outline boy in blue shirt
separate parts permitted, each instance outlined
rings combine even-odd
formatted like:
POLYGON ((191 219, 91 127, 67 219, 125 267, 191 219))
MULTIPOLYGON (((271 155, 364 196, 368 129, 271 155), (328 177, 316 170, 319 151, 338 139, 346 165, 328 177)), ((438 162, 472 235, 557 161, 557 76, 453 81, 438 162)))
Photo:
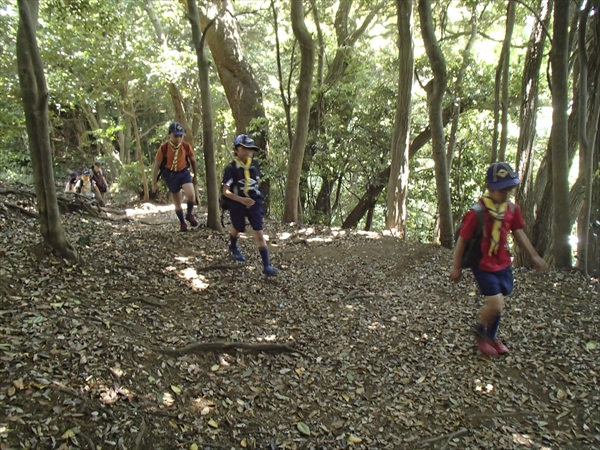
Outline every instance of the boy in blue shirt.
POLYGON ((252 157, 259 149, 248 135, 243 134, 236 137, 233 144, 234 160, 226 166, 222 181, 222 193, 226 200, 230 214, 232 225, 230 236, 229 252, 235 260, 244 262, 245 258, 237 245, 238 235, 244 232, 246 225, 245 221, 247 217, 254 231, 254 235, 264 266, 263 273, 269 277, 278 275, 278 270, 270 265, 268 248, 263 233, 263 195, 259 187, 260 171, 258 166, 252 157))

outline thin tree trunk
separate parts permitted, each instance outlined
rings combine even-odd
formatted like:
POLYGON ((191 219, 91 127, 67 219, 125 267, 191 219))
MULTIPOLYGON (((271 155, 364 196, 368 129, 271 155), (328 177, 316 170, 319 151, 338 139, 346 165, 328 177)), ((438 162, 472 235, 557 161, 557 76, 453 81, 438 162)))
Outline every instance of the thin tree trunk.
POLYGON ((505 159, 508 137, 508 114, 510 71, 510 55, 511 43, 515 19, 516 4, 514 0, 509 0, 507 13, 506 30, 505 40, 502 46, 506 49, 502 69, 502 85, 501 90, 502 94, 501 113, 501 125, 500 144, 498 152, 498 157, 499 161, 504 161, 505 159))
MULTIPOLYGON (((590 226, 593 173, 593 142, 596 136, 596 126, 598 122, 598 102, 596 93, 598 78, 588 88, 588 64, 586 40, 588 16, 593 6, 589 0, 580 14, 578 37, 578 50, 580 83, 579 124, 580 164, 580 177, 583 173, 585 192, 582 211, 579 215, 578 226, 578 242, 577 246, 578 264, 583 270, 586 276, 589 276, 587 250, 590 236, 589 232, 590 226), (596 99, 592 107, 592 120, 588 123, 588 96, 592 93, 590 87, 596 99), (592 131, 591 142, 588 138, 589 131, 592 131)), ((598 41, 594 39, 592 45, 598 45, 598 41)))
POLYGON ((43 63, 39 51, 36 35, 39 6, 38 0, 18 0, 19 20, 17 39, 17 60, 20 86, 24 109, 34 177, 34 186, 37 199, 36 203, 39 216, 40 230, 45 243, 49 246, 61 257, 75 262, 78 258, 76 250, 67 240, 62 223, 57 201, 50 139, 48 113, 48 90, 45 78, 43 63))
MULTIPOLYGON (((204 50, 204 39, 206 31, 203 33, 200 26, 198 10, 196 0, 187 0, 188 10, 188 16, 191 26, 194 46, 197 56, 197 61, 199 72, 199 82, 201 91, 203 119, 202 121, 203 131, 203 150, 205 167, 207 206, 207 227, 218 231, 222 230, 220 221, 219 204, 219 195, 220 191, 218 183, 214 143, 214 130, 212 104, 210 91, 209 70, 209 65, 204 50)), ((207 30, 215 22, 211 21, 207 26, 207 30)))
POLYGON ((457 133, 458 129, 458 122, 460 107, 460 103, 462 100, 462 84, 465 73, 471 62, 471 52, 477 37, 478 26, 477 19, 477 9, 474 5, 471 12, 471 33, 467 44, 463 52, 462 57, 463 57, 461 67, 456 77, 455 83, 454 98, 452 113, 452 124, 448 142, 447 157, 447 165, 449 173, 451 172, 457 133))
POLYGON ((303 5, 301 1, 291 0, 291 15, 293 32, 300 45, 301 53, 301 63, 299 83, 297 90, 298 108, 296 126, 296 132, 290 154, 288 166, 288 174, 286 184, 283 222, 298 222, 299 188, 302 164, 307 139, 311 92, 314 62, 314 46, 312 38, 305 24, 304 19, 303 5))
POLYGON ((139 164, 143 186, 143 190, 144 194, 143 199, 146 203, 149 199, 149 192, 148 185, 143 157, 142 149, 141 144, 135 111, 133 100, 130 98, 129 100, 131 112, 124 111, 126 115, 127 115, 131 118, 133 127, 136 146, 136 154, 137 160, 139 164))
MULTIPOLYGON (((544 47, 547 36, 545 32, 549 25, 552 13, 552 0, 540 0, 538 18, 532 27, 521 80, 520 130, 517 147, 516 168, 521 181, 516 193, 516 202, 520 207, 524 217, 526 234, 531 238, 535 220, 534 213, 535 198, 533 191, 533 170, 535 151, 536 130, 540 71, 544 55, 544 47)), ((516 245, 515 252, 515 266, 529 266, 530 260, 521 248, 516 245)))
POLYGON ((289 102, 289 98, 286 94, 284 88, 285 84, 283 78, 283 74, 281 60, 281 53, 278 26, 278 12, 274 0, 271 0, 271 9, 273 17, 275 40, 276 56, 278 79, 281 99, 285 114, 286 122, 286 128, 289 147, 291 148, 293 140, 293 134, 291 118, 291 108, 289 102))
POLYGON ((447 75, 445 59, 435 36, 430 0, 419 0, 419 9, 421 28, 425 48, 433 74, 433 78, 425 87, 427 94, 430 126, 432 131, 432 150, 435 167, 435 174, 440 226, 440 242, 443 247, 453 248, 453 229, 448 172, 446 165, 446 157, 443 118, 443 109, 442 104, 447 84, 447 75))
POLYGON ((398 95, 394 126, 392 134, 390 175, 388 183, 387 198, 387 210, 386 229, 390 230, 395 229, 400 238, 405 239, 406 235, 406 200, 408 188, 409 170, 409 153, 412 92, 414 65, 413 20, 413 0, 396 0, 399 62, 398 79, 398 95))
POLYGON ((553 252, 554 262, 557 268, 571 268, 571 248, 569 240, 570 232, 570 220, 567 213, 569 209, 568 158, 568 118, 567 111, 569 106, 568 99, 568 66, 569 48, 568 44, 569 28, 569 4, 566 0, 555 3, 554 16, 553 40, 551 54, 552 80, 552 144, 553 212, 553 252))

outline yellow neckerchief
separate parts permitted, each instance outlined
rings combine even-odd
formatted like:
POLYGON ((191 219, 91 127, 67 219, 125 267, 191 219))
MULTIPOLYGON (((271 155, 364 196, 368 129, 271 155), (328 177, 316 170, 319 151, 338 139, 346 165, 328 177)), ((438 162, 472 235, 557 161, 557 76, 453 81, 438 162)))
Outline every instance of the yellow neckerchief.
POLYGON ((234 160, 235 161, 237 166, 242 168, 244 169, 244 173, 245 183, 243 191, 245 196, 249 195, 248 194, 250 182, 250 171, 252 160, 252 158, 248 158, 246 163, 244 164, 239 158, 235 157, 234 160))
POLYGON ((489 195, 485 194, 483 197, 484 204, 490 214, 495 220, 492 229, 490 239, 490 246, 488 255, 497 254, 499 248, 500 232, 503 220, 508 207, 508 202, 506 202, 496 205, 489 195))
POLYGON ((176 146, 169 140, 169 144, 174 153, 173 161, 171 167, 171 171, 177 171, 177 165, 179 149, 180 149, 182 145, 180 142, 180 144, 176 146))

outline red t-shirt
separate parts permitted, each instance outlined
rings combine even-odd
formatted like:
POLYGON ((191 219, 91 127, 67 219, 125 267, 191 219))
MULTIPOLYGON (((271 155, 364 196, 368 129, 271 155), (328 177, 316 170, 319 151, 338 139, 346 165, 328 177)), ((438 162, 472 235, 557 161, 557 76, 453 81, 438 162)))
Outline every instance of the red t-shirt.
MULTIPOLYGON (((524 220, 519 207, 516 204, 513 212, 510 207, 508 207, 503 220, 501 229, 499 246, 497 254, 489 255, 490 241, 489 237, 495 220, 484 206, 484 232, 481 243, 482 258, 479 264, 479 269, 489 272, 495 272, 510 266, 511 262, 511 256, 506 245, 508 233, 524 228, 524 220)), ((467 240, 472 237, 477 225, 477 213, 471 209, 465 215, 463 219, 463 225, 459 236, 467 240)))

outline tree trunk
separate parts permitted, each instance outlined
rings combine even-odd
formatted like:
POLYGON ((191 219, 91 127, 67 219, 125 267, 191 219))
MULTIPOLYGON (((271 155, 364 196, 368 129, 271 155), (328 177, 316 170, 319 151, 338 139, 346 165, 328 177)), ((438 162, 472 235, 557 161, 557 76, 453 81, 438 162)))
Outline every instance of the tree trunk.
MULTIPOLYGON (((535 199, 533 193, 533 172, 536 132, 540 70, 544 55, 544 47, 547 36, 544 30, 548 28, 552 12, 552 0, 540 0, 539 13, 531 31, 521 82, 520 130, 517 147, 516 170, 519 175, 521 182, 517 189, 516 196, 516 202, 520 207, 524 217, 526 234, 531 238, 534 222, 534 211, 535 199)), ((515 250, 515 266, 529 266, 530 262, 528 257, 518 245, 515 250)))
POLYGON ((299 82, 297 90, 297 101, 298 105, 295 136, 291 150, 288 165, 288 174, 286 184, 283 222, 298 222, 299 188, 302 164, 308 133, 308 123, 310 111, 310 103, 314 61, 314 46, 312 38, 304 23, 303 2, 291 0, 291 16, 293 32, 300 45, 301 53, 301 62, 299 82))
POLYGON ((133 126, 136 148, 136 154, 137 160, 139 164, 143 186, 144 195, 143 199, 145 202, 149 201, 149 192, 148 185, 143 157, 142 149, 141 144, 135 111, 133 100, 130 98, 129 100, 131 112, 125 112, 131 118, 133 126))
MULTIPOLYGON (((196 51, 199 71, 199 81, 201 92, 203 118, 202 122, 203 130, 203 150, 205 167, 207 206, 207 227, 218 231, 222 230, 220 221, 219 200, 219 196, 220 192, 217 175, 214 142, 214 130, 212 104, 210 91, 209 70, 209 65, 204 50, 204 40, 205 34, 201 30, 196 0, 187 0, 188 10, 188 16, 191 26, 194 46, 196 51)), ((207 25, 207 29, 212 25, 213 21, 207 25)))
POLYGON ((37 207, 41 232, 45 242, 61 257, 75 262, 78 257, 76 250, 67 240, 61 219, 57 202, 50 140, 48 114, 48 92, 42 61, 37 43, 36 35, 39 5, 38 0, 18 0, 19 20, 17 39, 17 60, 20 86, 24 109, 34 178, 34 184, 37 200, 37 207))
POLYGON ((554 213, 553 214, 553 231, 552 235, 554 264, 558 268, 571 268, 571 247, 569 242, 570 230, 569 208, 568 159, 568 74, 569 1, 558 1, 554 8, 553 40, 551 52, 552 82, 552 131, 551 135, 552 143, 552 170, 553 188, 552 192, 554 213))
POLYGON ((389 172, 387 176, 381 180, 383 182, 375 186, 376 185, 369 185, 366 192, 360 200, 358 205, 354 209, 346 218, 342 225, 343 229, 355 228, 358 224, 364 215, 366 213, 374 207, 377 201, 377 198, 382 191, 389 176, 389 172))
POLYGON ((471 52, 477 37, 478 26, 477 17, 477 9, 474 5, 471 12, 471 33, 467 44, 462 55, 462 63, 459 71, 456 77, 455 83, 454 96, 452 112, 452 124, 448 142, 447 157, 447 162, 448 172, 450 173, 452 169, 452 164, 458 129, 458 123, 460 108, 460 104, 462 100, 462 84, 465 73, 472 61, 471 52))
MULTIPOLYGON (((588 84, 588 64, 586 40, 588 16, 593 5, 589 1, 580 13, 578 40, 578 51, 580 84, 579 96, 580 100, 579 107, 579 132, 580 156, 579 160, 580 178, 583 174, 585 190, 582 210, 578 216, 578 237, 577 252, 578 266, 582 268, 586 276, 589 276, 587 251, 589 239, 592 193, 592 186, 594 169, 593 164, 594 143, 598 121, 599 102, 597 92, 597 84, 600 77, 588 84), (591 119, 588 124, 588 96, 596 100, 591 106, 592 114, 591 119)), ((593 36, 590 46, 598 46, 597 36, 593 36)))
MULTIPOLYGON (((218 75, 229 103, 236 126, 236 134, 246 133, 251 135, 256 143, 262 150, 257 157, 261 161, 269 160, 268 129, 268 122, 263 103, 262 93, 251 67, 244 55, 238 29, 237 21, 232 11, 232 2, 228 0, 212 0, 203 3, 203 7, 199 11, 200 22, 205 31, 205 38, 216 66, 218 75), (218 26, 208 27, 210 20, 218 20, 218 26)), ((270 180, 264 178, 261 182, 261 190, 266 198, 264 204, 266 211, 270 202, 270 180)))
MULTIPOLYGON (((310 111, 309 130, 308 135, 311 139, 307 146, 304 156, 302 169, 305 174, 310 173, 313 158, 317 147, 318 136, 323 130, 323 121, 327 107, 326 93, 341 82, 344 76, 353 56, 354 47, 359 39, 365 32, 385 3, 381 2, 372 8, 367 16, 360 25, 353 31, 349 31, 349 21, 353 0, 343 0, 338 3, 334 24, 336 35, 337 46, 335 55, 327 70, 324 80, 316 86, 316 100, 311 106, 310 111)), ((319 174, 322 179, 322 187, 332 186, 337 177, 336 173, 325 171, 319 174)), ((301 185, 301 195, 304 200, 307 196, 308 185, 302 180, 301 185)), ((314 208, 315 212, 324 215, 328 215, 328 210, 319 209, 319 205, 315 203, 314 208)), ((331 191, 321 190, 321 197, 325 195, 331 196, 331 191)), ((321 207, 331 202, 321 202, 321 207)))
POLYGON ((410 131, 414 58, 413 29, 413 0, 396 0, 398 37, 399 66, 398 75, 398 95, 391 146, 391 162, 387 193, 387 209, 386 230, 396 230, 399 237, 403 239, 406 237, 406 200, 408 188, 410 131))
POLYGON ((505 35, 498 65, 496 69, 496 73, 494 89, 495 98, 494 119, 494 125, 492 143, 491 162, 503 161, 505 152, 507 132, 508 110, 508 78, 510 62, 510 47, 515 17, 515 0, 509 0, 507 7, 507 16, 505 30, 505 35), (501 134, 500 147, 498 142, 499 128, 502 128, 501 134))
POLYGON ((432 131, 432 150, 435 167, 435 172, 440 228, 440 242, 443 247, 452 248, 454 243, 450 193, 446 158, 442 104, 447 84, 447 76, 445 59, 435 36, 430 0, 419 0, 419 9, 421 28, 425 48, 433 74, 433 78, 425 87, 427 94, 430 126, 432 131))
POLYGON ((265 141, 267 133, 266 115, 263 104, 262 93, 249 64, 244 55, 235 17, 233 13, 222 14, 218 11, 232 11, 232 6, 230 0, 210 0, 199 12, 201 25, 205 28, 206 41, 210 49, 236 124, 236 134, 249 133, 260 148, 265 148, 265 141), (208 24, 212 17, 218 17, 218 26, 207 29, 208 24), (256 123, 251 126, 252 121, 256 123))
MULTIPOLYGON (((281 60, 281 51, 279 38, 278 21, 278 12, 274 0, 271 0, 271 8, 273 19, 275 39, 276 57, 278 77, 279 89, 286 120, 286 128, 288 139, 289 148, 291 148, 293 140, 293 134, 291 116, 290 96, 286 94, 284 87, 286 84, 283 79, 283 74, 281 60)), ((294 53, 292 49, 292 61, 293 59, 294 53)))
MULTIPOLYGON (((342 227, 345 228, 355 228, 364 215, 367 211, 367 200, 371 197, 370 190, 373 189, 376 193, 375 197, 379 195, 386 186, 389 180, 391 170, 391 166, 388 167, 377 174, 374 183, 367 186, 366 191, 344 221, 342 227)), ((413 158, 422 147, 430 141, 432 133, 429 126, 423 130, 414 138, 409 147, 409 161, 413 158)), ((443 121, 445 127, 452 117, 453 104, 443 110, 443 121)), ((469 101, 461 101, 459 114, 463 112, 468 108, 474 104, 469 101)))

